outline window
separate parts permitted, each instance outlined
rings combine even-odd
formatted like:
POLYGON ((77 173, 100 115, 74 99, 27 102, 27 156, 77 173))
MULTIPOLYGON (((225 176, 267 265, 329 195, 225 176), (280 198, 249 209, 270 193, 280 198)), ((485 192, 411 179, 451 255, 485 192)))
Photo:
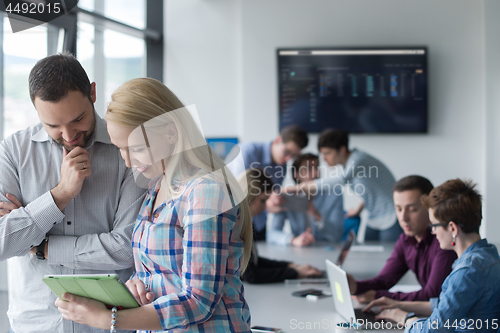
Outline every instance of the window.
MULTIPOLYGON (((96 81, 97 91, 96 111, 102 116, 112 93, 121 83, 132 78, 148 76, 163 81, 163 0, 79 0, 78 7, 68 13, 50 22, 20 32, 12 33, 10 20, 4 12, 0 11, 0 140, 22 129, 39 122, 38 116, 29 97, 28 76, 31 69, 39 59, 58 52, 67 51, 75 54, 87 72, 91 81, 96 81)), ((0 309, 6 309, 7 303, 6 289, 7 285, 6 270, 6 262, 0 262, 0 309)), ((9 331, 8 323, 4 311, 0 315, 0 331, 9 331)), ((27 24, 19 20, 16 24, 27 24)), ((0 2, 1 11, 4 3, 0 2)))
MULTIPOLYGON (((38 117, 29 97, 28 86, 28 76, 31 69, 38 60, 50 54, 65 51, 69 51, 75 54, 87 72, 91 81, 96 82, 97 92, 96 111, 103 116, 112 93, 120 84, 132 78, 147 76, 163 80, 163 43, 162 38, 163 16, 163 0, 80 0, 77 8, 53 21, 16 33, 12 33, 9 18, 2 12, 1 33, 2 63, 0 74, 2 81, 0 89, 3 99, 0 105, 0 139, 38 122, 38 117)), ((16 24, 24 24, 20 21, 16 24)))
POLYGON ((30 99, 28 87, 28 76, 31 69, 37 61, 47 55, 47 40, 48 30, 46 25, 36 27, 13 34, 11 28, 10 23, 7 18, 2 18, 3 32, 3 98, 3 135, 6 137, 39 121, 30 99))

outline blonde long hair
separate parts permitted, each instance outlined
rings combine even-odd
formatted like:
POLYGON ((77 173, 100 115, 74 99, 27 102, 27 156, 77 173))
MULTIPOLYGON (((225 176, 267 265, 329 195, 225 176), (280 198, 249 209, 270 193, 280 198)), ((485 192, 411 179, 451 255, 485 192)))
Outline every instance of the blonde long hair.
POLYGON ((239 234, 244 243, 244 249, 241 262, 243 273, 250 258, 253 235, 252 222, 249 206, 245 197, 247 190, 246 186, 242 188, 223 162, 207 143, 191 114, 186 109, 182 112, 171 112, 184 108, 183 104, 162 82, 149 78, 138 78, 123 83, 112 95, 112 100, 109 104, 105 119, 118 125, 134 130, 154 119, 156 127, 161 128, 172 122, 177 126, 178 138, 171 155, 164 165, 164 177, 167 197, 175 198, 182 194, 173 183, 175 174, 184 180, 188 180, 199 177, 200 173, 195 175, 190 173, 191 167, 198 168, 207 172, 220 174, 231 198, 231 202, 239 205, 239 234))

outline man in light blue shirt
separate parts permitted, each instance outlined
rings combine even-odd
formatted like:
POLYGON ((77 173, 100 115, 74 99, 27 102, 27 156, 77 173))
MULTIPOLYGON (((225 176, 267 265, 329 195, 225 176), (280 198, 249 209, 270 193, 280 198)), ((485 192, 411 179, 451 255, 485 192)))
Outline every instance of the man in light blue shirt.
POLYGON ((363 209, 368 210, 368 217, 365 240, 396 241, 402 231, 397 221, 392 194, 392 189, 395 183, 395 179, 390 170, 378 159, 364 152, 355 149, 349 150, 348 145, 348 132, 330 129, 321 133, 318 142, 318 149, 329 166, 343 165, 343 170, 333 169, 323 178, 293 186, 285 189, 287 193, 302 192, 309 194, 315 194, 320 192, 335 193, 342 193, 345 186, 349 186, 353 192, 361 197, 362 202, 355 210, 348 210, 346 217, 358 216, 363 209))
MULTIPOLYGON (((246 169, 253 168, 261 168, 272 179, 275 186, 280 186, 286 174, 286 163, 300 154, 301 150, 307 146, 308 142, 307 132, 294 124, 283 129, 280 134, 274 141, 267 143, 246 143, 239 145, 239 149, 236 147, 229 153, 226 159, 226 164, 235 177, 239 177, 246 169), (244 169, 237 165, 232 165, 228 163, 238 154, 239 150, 241 150, 244 162, 244 169)), ((254 235, 256 240, 263 240, 266 236, 266 229, 267 213, 264 212, 254 217, 254 235)), ((283 200, 278 194, 273 193, 267 201, 266 206, 267 212, 276 213, 280 211, 283 200)))
MULTIPOLYGON (((307 246, 317 241, 339 242, 343 236, 344 222, 343 199, 342 195, 337 194, 333 193, 319 193, 309 201, 308 196, 303 196, 303 200, 310 203, 310 208, 308 212, 292 210, 275 213, 270 230, 267 233, 267 242, 280 245, 307 246), (283 231, 286 220, 290 223, 291 233, 283 231)), ((302 154, 294 162, 292 168, 292 176, 296 183, 300 183, 313 180, 319 178, 319 160, 317 155, 309 154, 302 154)))
POLYGON ((30 72, 30 96, 42 122, 16 133, 0 142, 0 210, 0 260, 9 259, 9 309, 7 313, 12 331, 18 333, 68 333, 107 332, 62 319, 61 315, 54 304, 56 297, 42 281, 43 275, 116 273, 125 281, 131 275, 133 263, 131 240, 132 229, 146 191, 136 185, 131 169, 127 168, 120 155, 119 149, 112 145, 104 122, 93 109, 96 96, 95 83, 91 83, 79 62, 70 54, 58 54, 40 60, 30 72))

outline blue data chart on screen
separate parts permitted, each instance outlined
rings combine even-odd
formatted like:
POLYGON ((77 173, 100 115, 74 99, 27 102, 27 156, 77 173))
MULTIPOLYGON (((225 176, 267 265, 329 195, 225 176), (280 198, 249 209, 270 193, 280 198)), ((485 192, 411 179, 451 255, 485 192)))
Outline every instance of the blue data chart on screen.
POLYGON ((327 128, 336 128, 355 133, 427 133, 427 48, 399 49, 278 49, 278 76, 280 129, 293 124, 299 125, 309 132, 320 132, 327 128))

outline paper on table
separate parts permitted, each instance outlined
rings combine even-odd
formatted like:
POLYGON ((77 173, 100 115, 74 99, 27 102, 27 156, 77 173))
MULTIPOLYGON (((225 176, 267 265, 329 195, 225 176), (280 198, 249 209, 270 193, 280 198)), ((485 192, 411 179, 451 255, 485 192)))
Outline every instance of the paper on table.
POLYGON ((356 252, 383 252, 384 250, 384 246, 380 245, 356 245, 351 247, 351 251, 356 252))
POLYGON ((406 293, 415 292, 421 290, 422 287, 419 285, 403 285, 397 284, 390 289, 389 288, 389 292, 393 293, 396 292, 401 292, 406 293))

